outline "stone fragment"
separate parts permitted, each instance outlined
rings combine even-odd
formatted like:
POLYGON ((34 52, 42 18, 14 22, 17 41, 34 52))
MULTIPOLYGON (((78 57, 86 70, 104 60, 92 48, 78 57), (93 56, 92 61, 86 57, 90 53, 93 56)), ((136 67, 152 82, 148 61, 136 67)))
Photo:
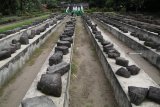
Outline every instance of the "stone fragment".
POLYGON ((69 49, 71 47, 71 43, 68 41, 58 41, 57 44, 57 46, 67 46, 69 49))
POLYGON ((60 51, 62 51, 63 55, 65 55, 69 53, 69 48, 66 46, 59 46, 55 47, 55 52, 60 51))
POLYGON ((52 66, 53 64, 57 64, 61 62, 62 62, 63 56, 63 55, 62 51, 58 51, 52 55, 49 59, 49 65, 52 66))
POLYGON ((126 67, 128 66, 129 61, 121 57, 117 57, 116 60, 116 64, 119 65, 126 67))
POLYGON ((123 67, 119 68, 116 72, 116 74, 123 77, 128 78, 132 75, 130 73, 126 68, 123 67))
POLYGON ((149 92, 147 98, 155 102, 160 104, 160 88, 155 87, 151 86, 150 85, 149 92))
POLYGON ((36 96, 38 97, 28 98, 26 99, 21 102, 22 107, 56 107, 56 106, 52 100, 46 96, 36 96))
POLYGON ((8 50, 4 50, 0 51, 0 60, 3 60, 8 58, 11 57, 11 52, 8 50))
POLYGON ((139 69, 136 65, 132 65, 125 68, 129 69, 127 70, 130 71, 131 75, 137 75, 139 73, 140 69, 140 67, 139 69))
POLYGON ((55 74, 42 74, 41 78, 37 85, 37 89, 44 93, 48 95, 51 95, 55 97, 60 97, 61 96, 62 88, 61 74, 57 73, 53 73, 55 74))
POLYGON ((139 105, 144 101, 146 97, 148 92, 148 88, 144 88, 132 86, 129 86, 128 89, 128 94, 130 98, 131 103, 136 104, 134 105, 139 105))
POLYGON ((53 65, 49 67, 48 66, 47 73, 47 74, 60 73, 61 75, 61 76, 65 74, 65 73, 69 71, 70 67, 70 64, 65 62, 62 62, 56 65, 53 65))

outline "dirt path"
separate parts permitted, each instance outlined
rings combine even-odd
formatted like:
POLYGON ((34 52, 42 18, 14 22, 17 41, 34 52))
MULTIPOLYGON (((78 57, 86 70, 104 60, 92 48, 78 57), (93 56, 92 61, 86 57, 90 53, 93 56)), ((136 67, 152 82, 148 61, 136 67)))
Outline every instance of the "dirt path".
MULTIPOLYGON (((141 68, 154 80, 157 84, 160 84, 160 74, 159 70, 146 60, 142 57, 139 55, 129 55, 140 67, 141 68)), ((115 37, 105 29, 103 25, 99 22, 98 22, 95 20, 94 20, 98 25, 102 31, 106 33, 107 36, 108 34, 108 37, 122 49, 124 49, 122 50, 126 53, 128 52, 132 52, 134 53, 135 51, 128 47, 121 41, 115 37)))
POLYGON ((20 103, 30 86, 34 79, 38 73, 40 71, 41 67, 48 56, 53 47, 56 43, 59 37, 59 34, 61 34, 64 28, 65 24, 63 21, 62 25, 58 26, 57 25, 57 30, 51 35, 41 47, 42 48, 37 49, 26 64, 24 65, 23 69, 19 71, 19 72, 4 88, 0 90, 0 107, 18 107, 20 103))
POLYGON ((92 45, 88 34, 84 27, 83 22, 82 24, 82 20, 80 17, 77 19, 76 36, 73 57, 72 71, 72 75, 70 89, 70 107, 117 107, 117 105, 115 99, 113 95, 112 89, 108 81, 105 77, 105 75, 102 69, 102 67, 99 61, 98 62, 98 57, 97 57, 93 46, 92 45))

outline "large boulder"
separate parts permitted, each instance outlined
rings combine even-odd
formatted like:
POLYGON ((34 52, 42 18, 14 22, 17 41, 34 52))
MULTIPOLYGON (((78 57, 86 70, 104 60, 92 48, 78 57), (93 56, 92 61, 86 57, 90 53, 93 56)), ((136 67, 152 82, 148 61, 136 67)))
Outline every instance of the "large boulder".
POLYGON ((61 62, 62 62, 63 56, 63 55, 62 51, 58 51, 52 55, 49 59, 49 65, 52 66, 53 64, 57 64, 61 62))
POLYGON ((160 104, 160 88, 155 87, 151 86, 150 85, 149 92, 147 98, 151 100, 160 104))
POLYGON ((8 58, 11 57, 11 52, 8 50, 4 50, 0 51, 0 60, 3 60, 8 58))
POLYGON ((116 74, 123 77, 128 78, 132 75, 130 73, 126 68, 123 67, 119 68, 116 72, 116 74))
POLYGON ((141 68, 139 68, 135 65, 131 65, 125 68, 129 69, 127 70, 130 71, 131 75, 137 75, 139 73, 140 69, 141 68))
POLYGON ((69 48, 66 46, 59 46, 55 47, 55 52, 60 51, 62 51, 63 55, 65 55, 69 53, 69 48))
POLYGON ((57 44, 57 46, 66 46, 70 48, 71 47, 71 43, 68 41, 58 41, 57 44))
POLYGON ((129 61, 124 58, 120 57, 117 57, 116 60, 116 64, 122 66, 127 67, 129 62, 129 61))
POLYGON ((48 95, 51 95, 55 97, 60 97, 61 96, 62 88, 61 74, 57 73, 53 73, 55 74, 44 74, 42 75, 40 80, 37 85, 37 89, 44 93, 48 95))
POLYGON ((47 73, 47 74, 60 73, 61 75, 61 76, 65 74, 65 73, 69 71, 70 67, 70 64, 65 62, 62 62, 56 65, 53 65, 49 67, 48 66, 47 73))
POLYGON ((38 97, 28 98, 26 99, 21 102, 22 107, 56 107, 56 106, 52 100, 46 96, 36 96, 38 97))
POLYGON ((129 86, 128 89, 128 93, 131 103, 136 104, 134 105, 139 105, 144 101, 146 97, 148 92, 148 88, 143 88, 139 87, 129 86))

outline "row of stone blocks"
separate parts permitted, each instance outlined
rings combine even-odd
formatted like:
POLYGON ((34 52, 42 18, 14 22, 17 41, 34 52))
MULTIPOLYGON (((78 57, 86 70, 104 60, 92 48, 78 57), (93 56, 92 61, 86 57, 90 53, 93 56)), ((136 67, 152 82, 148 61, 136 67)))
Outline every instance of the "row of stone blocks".
POLYGON ((43 44, 46 39, 50 34, 51 30, 53 32, 54 27, 55 29, 56 24, 56 22, 54 25, 49 27, 50 28, 44 31, 44 32, 39 35, 35 36, 31 39, 31 37, 29 41, 29 35, 25 32, 23 33, 19 39, 20 40, 14 39, 12 40, 10 46, 1 50, 0 53, 1 53, 0 56, 1 61, 0 62, 0 88, 5 84, 17 73, 18 69, 19 69, 25 64, 26 60, 28 60, 30 56, 34 51, 37 48, 42 44, 43 44))
MULTIPOLYGON (((73 43, 73 39, 72 36, 74 35, 75 25, 75 18, 71 18, 71 21, 66 22, 66 25, 63 34, 60 35, 60 39, 57 43, 57 45, 55 48, 54 54, 49 58, 49 66, 46 73, 41 75, 40 81, 37 84, 37 89, 43 93, 50 96, 57 97, 61 97, 62 91, 62 81, 61 76, 62 76, 70 70, 70 63, 63 61, 63 56, 68 54, 69 52, 69 48, 71 48, 71 44, 73 43)), ((56 107, 56 106, 52 100, 46 96, 39 96, 37 97, 29 98, 22 101, 22 107, 31 107, 45 105, 45 107, 56 107)))
MULTIPOLYGON (((125 18, 121 18, 115 15, 116 16, 108 15, 100 14, 102 15, 101 18, 103 16, 109 19, 110 20, 120 23, 126 25, 130 25, 134 27, 136 27, 143 30, 144 31, 150 32, 150 34, 153 32, 158 34, 155 34, 157 37, 160 33, 160 27, 158 26, 153 25, 146 23, 142 23, 138 21, 128 19, 127 17, 125 18)), ((98 13, 97 16, 99 15, 98 13)))
POLYGON ((135 26, 133 26, 129 24, 123 23, 122 21, 118 21, 111 18, 105 17, 104 15, 100 15, 98 14, 95 16, 104 22, 109 24, 119 29, 120 30, 125 33, 131 32, 135 33, 133 32, 136 32, 136 34, 139 40, 144 40, 142 39, 149 41, 151 41, 155 43, 159 43, 160 37, 159 35, 155 35, 157 34, 151 32, 147 30, 145 30, 141 28, 139 28, 135 26))
MULTIPOLYGON (((12 30, 8 30, 2 33, 0 33, 0 39, 1 39, 7 36, 20 31, 21 30, 29 28, 29 27, 39 25, 41 23, 46 22, 44 21, 48 20, 48 18, 46 19, 34 20, 36 21, 32 22, 32 24, 28 25, 24 25, 21 27, 16 28, 12 30)), ((55 17, 55 13, 54 15, 51 15, 50 14, 49 19, 51 19, 55 17)))
MULTIPOLYGON (((104 27, 116 37, 122 41, 128 45, 126 46, 128 46, 137 51, 143 54, 141 54, 141 55, 150 62, 157 67, 160 68, 160 55, 159 50, 160 46, 159 45, 160 43, 158 42, 153 42, 153 40, 151 39, 142 37, 142 34, 141 36, 137 36, 139 35, 133 32, 130 34, 123 33, 112 26, 107 24, 108 23, 102 22, 101 22, 104 27), (136 39, 139 38, 139 40, 136 39), (156 51, 154 50, 155 48, 156 50, 156 51)), ((99 21, 101 21, 100 19, 99 21)))
POLYGON ((15 53, 17 49, 18 51, 21 47, 21 45, 25 45, 29 44, 29 39, 33 39, 36 35, 40 35, 40 33, 44 32, 48 27, 49 29, 50 24, 52 26, 58 22, 54 21, 53 22, 49 24, 50 23, 47 23, 43 26, 35 31, 36 30, 31 30, 31 34, 29 35, 26 31, 22 33, 22 34, 19 39, 20 40, 13 39, 12 42, 11 42, 9 47, 5 47, 4 49, 0 50, 0 61, 3 60, 7 59, 7 58, 11 57, 11 54, 15 53))
MULTIPOLYGON (((138 75, 140 68, 139 68, 135 65, 128 66, 129 61, 125 59, 120 57, 120 53, 113 47, 114 45, 108 41, 104 40, 102 35, 100 31, 98 31, 96 27, 98 25, 93 25, 91 21, 88 17, 85 16, 84 19, 88 26, 87 26, 89 31, 91 35, 94 35, 90 38, 97 39, 99 43, 95 40, 92 40, 94 44, 96 44, 98 45, 100 43, 102 45, 103 49, 102 55, 103 53, 107 54, 108 58, 114 59, 117 61, 115 61, 117 65, 123 66, 124 67, 120 67, 115 73, 117 75, 121 76, 125 78, 129 78, 131 74, 132 75, 138 75), (90 26, 90 30, 89 28, 90 26), (127 68, 124 68, 125 67, 127 68)), ((136 105, 138 105, 140 106, 146 98, 149 100, 153 101, 160 104, 160 88, 155 87, 151 86, 150 86, 149 90, 148 88, 139 87, 135 86, 128 86, 128 95, 130 99, 130 102, 136 105)), ((131 104, 127 103, 128 101, 128 99, 126 103, 121 103, 123 102, 122 99, 117 99, 120 106, 124 107, 132 106, 131 104)), ((100 58, 100 61, 101 59, 104 66, 103 66, 105 69, 106 65, 104 63, 104 59, 102 59, 101 55, 98 54, 100 58)), ((100 46, 95 46, 97 51, 98 50, 101 48, 97 48, 100 46)), ((107 78, 114 79, 110 77, 109 77, 107 78)), ((110 80, 111 82, 114 80, 110 80)), ((111 66, 110 64, 107 65, 111 66)), ((105 75, 110 75, 108 74, 107 74, 105 75)), ((124 96, 122 95, 121 95, 119 96, 124 96)), ((116 85, 115 87, 117 87, 116 85)), ((120 94, 119 92, 118 94, 120 94)), ((158 106, 160 106, 159 104, 158 106)), ((99 51, 98 52, 99 54, 99 51)))

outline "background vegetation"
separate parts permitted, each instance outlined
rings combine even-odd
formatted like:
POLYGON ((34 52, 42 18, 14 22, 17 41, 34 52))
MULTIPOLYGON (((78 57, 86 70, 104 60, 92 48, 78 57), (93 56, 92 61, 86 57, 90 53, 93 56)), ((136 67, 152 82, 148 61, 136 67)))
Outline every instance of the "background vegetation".
POLYGON ((160 8, 159 3, 160 5, 160 0, 0 0, 0 15, 10 15, 17 14, 15 15, 27 14, 39 11, 44 11, 44 8, 50 9, 57 8, 61 1, 65 2, 63 1, 70 3, 85 2, 89 3, 90 7, 93 8, 101 8, 102 11, 107 11, 105 10, 114 11, 112 10, 117 11, 135 11, 152 12, 159 12, 160 8))

